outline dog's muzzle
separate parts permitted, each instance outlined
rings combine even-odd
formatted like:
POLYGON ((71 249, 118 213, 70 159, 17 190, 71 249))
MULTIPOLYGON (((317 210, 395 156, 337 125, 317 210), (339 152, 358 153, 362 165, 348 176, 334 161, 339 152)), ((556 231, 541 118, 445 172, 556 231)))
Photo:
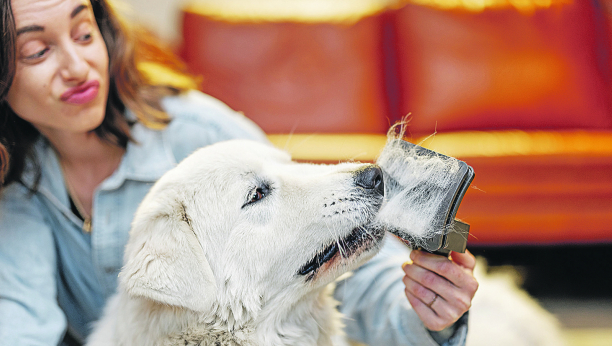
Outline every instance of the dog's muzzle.
MULTIPOLYGON (((343 258, 347 258, 361 250, 366 250, 379 243, 384 236, 384 229, 380 227, 375 227, 373 224, 367 223, 354 228, 349 235, 335 241, 317 254, 298 271, 298 275, 306 276, 315 272, 322 266, 333 258, 339 253, 343 258)), ((377 165, 368 165, 352 173, 354 181, 356 187, 363 190, 363 199, 377 199, 379 202, 373 204, 376 210, 380 209, 384 195, 385 189, 382 169, 377 165)), ((372 216, 373 219, 375 213, 372 216)))

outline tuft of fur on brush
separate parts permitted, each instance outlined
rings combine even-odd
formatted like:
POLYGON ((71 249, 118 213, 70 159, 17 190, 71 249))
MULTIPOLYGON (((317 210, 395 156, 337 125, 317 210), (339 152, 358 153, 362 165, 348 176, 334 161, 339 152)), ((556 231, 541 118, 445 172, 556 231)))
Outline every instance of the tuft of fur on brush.
MULTIPOLYGON (((391 232, 408 241, 415 247, 422 246, 427 238, 445 231, 442 227, 445 221, 447 206, 443 205, 445 196, 454 181, 454 177, 460 168, 458 160, 446 156, 426 154, 413 149, 406 151, 400 144, 400 140, 404 137, 406 129, 406 122, 400 122, 391 127, 387 135, 387 143, 376 162, 383 169, 385 188, 385 199, 376 221, 385 227, 391 232)), ((452 227, 451 224, 445 227, 452 227)))

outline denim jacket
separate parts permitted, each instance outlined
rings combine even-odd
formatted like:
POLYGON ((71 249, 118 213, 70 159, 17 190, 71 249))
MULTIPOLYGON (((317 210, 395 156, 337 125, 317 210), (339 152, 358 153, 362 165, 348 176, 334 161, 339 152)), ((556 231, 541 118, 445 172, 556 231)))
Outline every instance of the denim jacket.
MULTIPOLYGON (((162 131, 151 130, 136 122, 131 131, 136 143, 130 142, 117 170, 97 187, 93 199, 92 233, 82 232, 82 221, 71 212, 69 199, 57 156, 46 140, 42 138, 34 146, 42 173, 36 193, 31 193, 26 186, 16 183, 6 186, 0 197, 0 346, 59 345, 66 330, 76 339, 83 341, 91 330, 91 324, 101 315, 105 300, 115 292, 131 221, 137 207, 154 182, 197 148, 232 138, 248 138, 266 142, 265 135, 254 124, 219 101, 196 91, 164 99, 163 106, 174 120, 162 131)), ((401 263, 407 259, 406 250, 389 242, 380 255, 339 286, 338 295, 346 309, 349 337, 375 345, 437 345, 403 297, 401 263)), ((467 325, 463 322, 446 344, 459 345, 464 343, 467 325)), ((33 169, 26 169, 23 179, 25 185, 31 186, 36 179, 33 169)))

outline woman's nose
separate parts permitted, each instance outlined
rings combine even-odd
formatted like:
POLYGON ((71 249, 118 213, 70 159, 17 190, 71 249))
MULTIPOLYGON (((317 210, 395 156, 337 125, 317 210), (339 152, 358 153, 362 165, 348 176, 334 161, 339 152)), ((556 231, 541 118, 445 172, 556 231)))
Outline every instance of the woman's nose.
POLYGON ((81 81, 86 80, 89 69, 89 65, 80 48, 70 44, 62 47, 61 68, 61 77, 67 81, 81 81))

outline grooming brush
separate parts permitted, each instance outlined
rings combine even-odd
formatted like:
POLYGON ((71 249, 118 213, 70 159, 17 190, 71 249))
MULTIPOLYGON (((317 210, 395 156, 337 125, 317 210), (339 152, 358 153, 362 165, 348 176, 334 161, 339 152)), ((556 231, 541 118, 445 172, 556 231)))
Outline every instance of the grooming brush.
POLYGON ((474 177, 474 170, 464 162, 408 142, 400 139, 390 139, 376 162, 383 169, 385 189, 385 201, 377 218, 389 231, 406 241, 414 248, 420 248, 432 253, 448 256, 451 251, 465 253, 470 225, 455 218, 459 206, 474 177))

